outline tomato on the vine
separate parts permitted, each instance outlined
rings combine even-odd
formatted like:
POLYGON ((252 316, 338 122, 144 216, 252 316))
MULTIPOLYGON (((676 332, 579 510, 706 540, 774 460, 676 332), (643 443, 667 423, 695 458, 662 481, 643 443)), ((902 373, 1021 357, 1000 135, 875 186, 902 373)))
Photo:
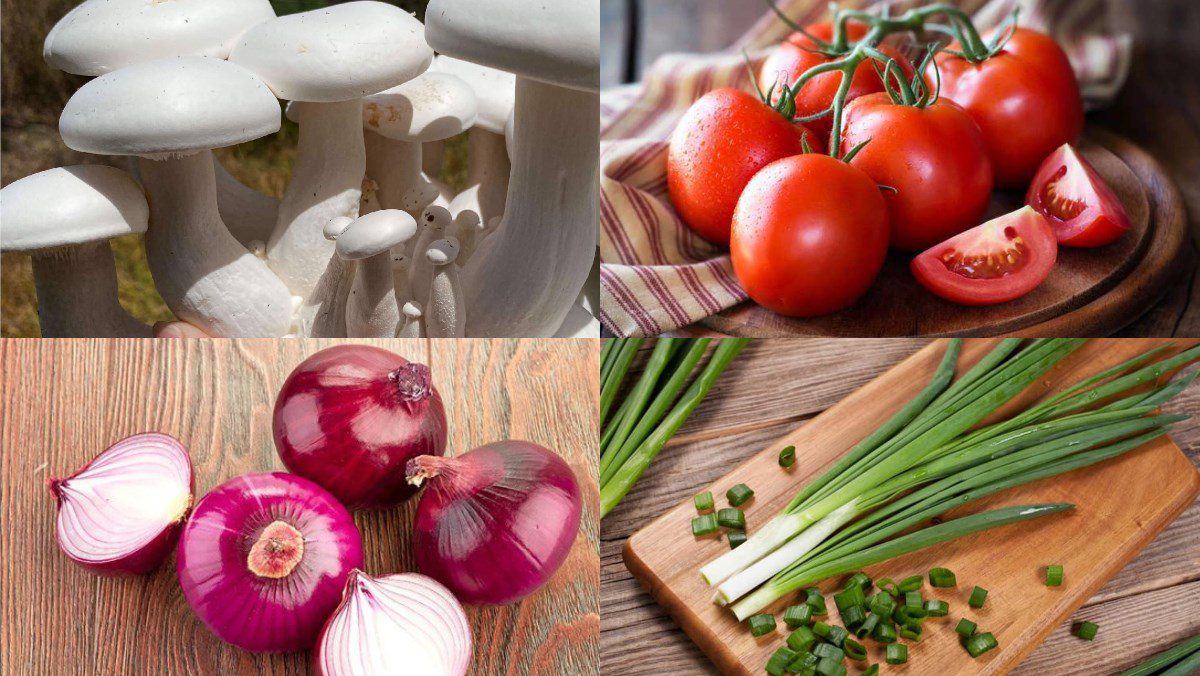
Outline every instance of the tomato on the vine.
POLYGON ((861 170, 826 155, 806 154, 780 160, 762 169, 747 185, 739 201, 734 217, 731 245, 732 264, 737 277, 753 301, 775 312, 790 316, 814 316, 835 312, 852 304, 866 292, 884 264, 888 245, 888 226, 886 205, 875 182, 861 170))
POLYGON ((1045 218, 1027 206, 1019 210, 996 218, 930 248, 913 259, 910 267, 915 277, 926 289, 947 300, 964 305, 990 305, 1009 301, 1027 294, 1043 282, 1050 273, 1057 258, 1057 244, 1052 228, 1045 218))
POLYGON ((1039 168, 1027 193, 1025 202, 1049 220, 1061 245, 1076 247, 1096 247, 1106 245, 1120 238, 1132 226, 1121 202, 1094 168, 1068 144, 1064 144, 1046 159, 1039 168))
MULTIPOLYGON (((941 95, 955 101, 972 115, 982 130, 997 185, 1004 187, 1024 187, 1041 163, 1055 148, 1076 138, 1083 128, 1083 108, 1079 87, 1065 53, 1051 37, 1030 29, 1016 28, 1008 42, 994 55, 977 63, 943 51, 934 59, 941 76, 941 95)), ((935 82, 934 64, 930 64, 925 73, 927 82, 935 82)), ((956 41, 949 46, 949 50, 962 50, 956 41)))
POLYGON ((751 94, 735 89, 725 88, 712 91, 695 102, 682 117, 670 139, 667 164, 668 189, 672 203, 685 224, 706 240, 728 247, 733 213, 744 187, 759 170, 774 161, 804 152, 802 137, 806 137, 813 152, 824 152, 824 146, 806 127, 790 121, 751 94))
MULTIPOLYGON (((837 59, 818 52, 819 45, 803 33, 797 31, 772 51, 761 67, 758 82, 762 91, 767 92, 781 79, 790 85, 808 69, 837 59)), ((796 117, 801 118, 821 112, 831 106, 842 79, 840 71, 818 74, 796 93, 796 117)), ((874 61, 868 59, 856 66, 846 98, 847 102, 864 95, 884 91, 884 84, 875 69, 874 61)), ((828 145, 832 129, 832 114, 805 124, 828 145)), ((833 39, 833 25, 827 22, 806 25, 805 30, 816 38, 827 42, 833 39)), ((861 22, 849 21, 846 26, 846 34, 850 43, 859 40, 867 34, 869 28, 861 22)), ((912 74, 911 64, 890 46, 881 45, 878 50, 894 59, 908 77, 912 74)))
POLYGON ((950 100, 940 99, 925 107, 896 104, 887 93, 876 93, 857 98, 846 109, 842 145, 843 155, 861 143, 867 142, 849 163, 861 169, 878 184, 895 188, 884 193, 889 209, 892 247, 904 251, 920 251, 978 224, 987 209, 993 185, 993 175, 981 133, 969 114, 950 100))

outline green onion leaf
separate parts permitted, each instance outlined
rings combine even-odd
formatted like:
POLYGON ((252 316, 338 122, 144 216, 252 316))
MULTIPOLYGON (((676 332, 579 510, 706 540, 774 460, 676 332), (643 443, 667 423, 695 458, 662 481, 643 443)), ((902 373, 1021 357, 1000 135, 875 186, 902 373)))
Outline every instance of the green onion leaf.
POLYGON ((855 631, 855 635, 859 638, 864 638, 871 635, 875 628, 885 619, 872 612, 867 617, 865 621, 855 631))
POLYGON ((809 627, 801 626, 790 633, 786 640, 787 646, 793 650, 800 652, 807 651, 816 642, 817 638, 815 634, 809 627))
POLYGON ((952 588, 956 586, 956 577, 954 573, 946 568, 934 568, 929 571, 929 580, 932 587, 939 588, 952 588))
POLYGON ((866 659, 868 655, 867 649, 862 643, 848 638, 845 642, 843 648, 847 657, 855 661, 862 661, 866 659))
POLYGON ((976 634, 967 639, 966 646, 967 650, 971 657, 976 658, 985 653, 997 647, 998 643, 992 633, 983 633, 981 634, 976 634))
POLYGON ((783 619, 786 625, 792 628, 806 626, 811 622, 813 611, 811 607, 805 604, 788 606, 783 613, 783 619))
POLYGON ((1064 578, 1064 569, 1062 565, 1048 565, 1046 568, 1046 582, 1047 586, 1061 586, 1064 578))
POLYGON ((852 630, 861 625, 866 620, 866 611, 863 605, 855 605, 841 612, 841 618, 846 627, 852 630))
POLYGON ((713 509, 714 505, 714 499, 710 490, 694 496, 694 503, 698 512, 707 512, 713 509))
POLYGON ((894 625, 890 622, 882 622, 872 631, 872 638, 878 642, 886 644, 893 643, 897 640, 897 633, 894 625))
POLYGON ((715 514, 706 514, 692 519, 691 524, 693 535, 699 537, 710 535, 716 533, 719 529, 717 518, 715 514))
POLYGON ((813 648, 812 652, 820 658, 828 658, 840 662, 844 659, 845 654, 843 649, 828 643, 822 643, 813 648))
POLYGON ((770 614, 759 614, 749 618, 748 621, 752 636, 759 637, 774 632, 776 628, 776 624, 775 617, 770 614))
POLYGON ((882 591, 873 596, 869 605, 872 612, 884 618, 890 619, 896 608, 896 602, 893 596, 885 591, 882 591))
POLYGON ((716 516, 717 522, 722 527, 741 530, 745 530, 745 516, 742 510, 734 508, 723 508, 718 511, 716 516))
POLYGON ((784 468, 791 468, 795 463, 795 446, 789 445, 780 451, 778 458, 779 465, 784 468))
POLYGON ((972 637, 975 633, 977 628, 977 624, 965 618, 961 618, 954 631, 961 636, 966 637, 972 637))
POLYGON ((969 605, 971 608, 978 609, 983 607, 988 593, 986 589, 978 586, 975 586, 969 598, 969 605))
POLYGON ((897 592, 904 594, 920 589, 923 584, 923 578, 918 575, 905 578, 897 586, 897 592))
POLYGON ((806 599, 806 604, 813 608, 813 616, 822 616, 827 614, 827 610, 825 598, 821 593, 819 589, 810 587, 805 589, 806 599))
POLYGON ((792 660, 796 657, 797 653, 785 647, 781 647, 770 657, 766 665, 766 671, 773 676, 784 676, 788 671, 788 666, 792 660))
POLYGON ((885 660, 888 664, 897 665, 906 663, 908 659, 908 651, 907 646, 900 644, 891 644, 886 647, 885 656, 885 660))
POLYGON ((1098 629, 1098 625, 1091 622, 1085 621, 1078 624, 1075 628, 1075 635, 1082 639, 1090 641, 1095 639, 1098 629))
POLYGON ((797 652, 796 656, 792 659, 788 665, 788 671, 795 673, 807 673, 811 676, 820 659, 806 650, 797 652))
POLYGON ((742 483, 734 486, 727 491, 726 496, 730 505, 736 507, 743 504, 753 497, 754 493, 746 484, 742 483))
POLYGON ((949 604, 943 600, 928 600, 925 605, 925 609, 929 617, 943 617, 948 615, 949 609, 949 604))
POLYGON ((730 548, 733 549, 746 542, 747 537, 744 531, 738 530, 733 530, 728 533, 727 538, 730 548))

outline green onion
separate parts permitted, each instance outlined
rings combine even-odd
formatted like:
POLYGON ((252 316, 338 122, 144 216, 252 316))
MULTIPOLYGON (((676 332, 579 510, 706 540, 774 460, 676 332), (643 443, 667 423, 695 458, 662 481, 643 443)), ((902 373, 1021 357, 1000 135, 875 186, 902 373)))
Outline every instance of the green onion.
POLYGON ((1046 568, 1046 586, 1061 586, 1064 578, 1064 569, 1062 565, 1048 565, 1046 568))
POLYGON ((865 598, 861 587, 856 584, 852 584, 842 591, 834 594, 835 605, 841 613, 851 607, 857 606, 861 606, 865 604, 865 598))
POLYGON ((716 520, 721 527, 743 530, 745 529, 745 516, 742 510, 734 508, 723 508, 717 511, 716 520))
POLYGON ((642 339, 616 339, 618 355, 610 367, 607 379, 602 382, 601 397, 600 423, 603 424, 619 389, 622 381, 640 346, 643 341, 642 339))
POLYGON ((759 614, 748 619, 751 634, 756 637, 763 636, 776 630, 776 624, 775 617, 770 614, 759 614))
POLYGON ((827 615, 826 601, 819 589, 810 587, 804 590, 806 597, 806 604, 813 608, 813 615, 818 616, 827 615))
POLYGON ((795 446, 789 445, 780 451, 778 458, 779 465, 784 468, 791 468, 795 463, 795 446))
POLYGON ((797 653, 785 647, 781 647, 770 657, 766 665, 766 671, 773 676, 784 676, 788 671, 788 666, 793 659, 797 656, 797 653))
POLYGON ((817 621, 812 626, 813 633, 819 637, 825 639, 829 639, 832 629, 832 625, 822 621, 817 621))
POLYGON ((909 608, 922 608, 924 601, 919 591, 910 591, 905 594, 905 605, 909 608))
POLYGON ((787 626, 794 628, 808 625, 811 622, 813 611, 811 607, 805 604, 788 606, 783 613, 783 619, 787 626))
POLYGON ((714 500, 711 491, 706 491, 706 492, 699 494, 694 497, 694 503, 698 512, 707 512, 713 509, 714 505, 714 500))
POLYGON ((840 626, 834 625, 830 629, 829 634, 826 638, 826 640, 836 646, 841 647, 850 634, 848 630, 840 626))
POLYGON ((911 621, 919 621, 924 619, 928 615, 922 606, 911 606, 905 605, 898 607, 894 614, 894 619, 900 623, 907 623, 911 621))
POLYGON ((807 673, 811 676, 820 659, 807 650, 797 652, 796 656, 792 659, 788 665, 788 671, 795 673, 807 673))
POLYGON ((812 649, 813 654, 821 658, 828 658, 840 662, 844 659, 845 654, 843 649, 828 643, 821 643, 812 649))
POLYGON ((879 672, 879 665, 871 665, 865 671, 864 670, 860 676, 877 676, 879 672))
POLYGON ((1098 625, 1092 622, 1084 621, 1077 625, 1074 632, 1077 637, 1089 641, 1094 640, 1098 630, 1098 625))
POLYGON ((970 595, 968 603, 971 608, 978 609, 983 607, 988 593, 986 589, 978 586, 975 586, 970 595))
POLYGON ((918 623, 909 623, 900 626, 898 633, 899 633, 900 637, 915 642, 917 642, 921 640, 923 633, 923 626, 918 623))
POLYGON ((897 633, 894 625, 890 622, 882 622, 876 626, 871 635, 877 642, 886 644, 893 643, 897 640, 897 633))
POLYGON ((730 548, 732 549, 737 547, 744 543, 747 539, 745 532, 740 530, 733 530, 728 533, 727 538, 730 548))
POLYGON ((882 591, 872 597, 869 607, 872 612, 884 618, 891 618, 896 607, 896 601, 889 593, 882 591))
POLYGON ((948 615, 949 611, 949 606, 947 602, 934 599, 936 600, 930 600, 925 603, 925 609, 929 617, 943 617, 948 615))
POLYGON ((727 491, 726 496, 730 505, 736 507, 741 505, 748 501, 754 494, 753 490, 749 488, 746 484, 742 483, 734 486, 727 491))
POLYGON ((868 614, 864 622, 855 631, 855 635, 859 638, 864 638, 871 635, 880 622, 886 619, 872 612, 868 614))
POLYGON ((961 618, 954 631, 961 636, 966 637, 972 637, 975 633, 977 628, 977 624, 965 618, 961 618))
POLYGON ((1123 672, 1118 676, 1151 676, 1155 674, 1167 674, 1169 669, 1183 667, 1176 672, 1181 676, 1190 672, 1183 670, 1190 668, 1200 668, 1200 665, 1188 664, 1189 660, 1200 659, 1200 635, 1196 635, 1179 643, 1172 647, 1153 656, 1132 668, 1123 672))
POLYGON ((853 629, 861 625, 866 619, 866 611, 862 605, 848 607, 845 611, 841 611, 841 615, 843 622, 847 628, 853 629))
POLYGON ((894 596, 898 593, 895 582, 891 578, 885 577, 876 582, 876 586, 880 589, 894 596))
POLYGON ((695 537, 707 536, 716 533, 719 529, 717 518, 715 514, 707 514, 693 518, 691 524, 692 532, 695 537))
POLYGON ((844 650, 847 657, 855 661, 862 661, 866 659, 868 655, 867 648, 861 643, 852 639, 847 638, 844 644, 844 650))
POLYGON ((844 588, 848 588, 852 584, 858 586, 864 594, 872 588, 872 579, 863 572, 857 572, 846 581, 844 588))
POLYGON ((976 658, 985 653, 997 647, 998 644, 993 634, 989 633, 984 633, 971 636, 966 642, 966 648, 971 657, 976 658))
POLYGON ((906 663, 908 659, 908 653, 907 646, 900 644, 891 644, 886 647, 885 656, 885 660, 887 664, 897 665, 906 663))
POLYGON ((901 594, 906 594, 920 589, 923 584, 923 578, 919 575, 907 577, 897 585, 897 591, 901 594))
POLYGON ((815 634, 809 627, 801 626, 790 633, 786 640, 787 646, 798 652, 806 651, 816 642, 817 638, 815 634))
POLYGON ((843 676, 846 672, 846 668, 838 661, 828 657, 820 659, 816 668, 815 673, 821 676, 843 676))
POLYGON ((946 568, 934 568, 929 571, 929 580, 932 587, 937 588, 952 588, 956 586, 956 577, 954 573, 946 568))

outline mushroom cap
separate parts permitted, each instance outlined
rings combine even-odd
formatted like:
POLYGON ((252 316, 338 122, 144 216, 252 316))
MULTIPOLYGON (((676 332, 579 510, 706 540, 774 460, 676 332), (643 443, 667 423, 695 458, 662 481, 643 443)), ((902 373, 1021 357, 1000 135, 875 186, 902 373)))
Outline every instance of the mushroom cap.
POLYGON ((153 156, 182 154, 228 146, 262 137, 279 130, 281 121, 279 104, 267 86, 252 73, 232 63, 207 57, 186 56, 162 59, 133 65, 101 76, 85 84, 69 100, 60 118, 60 133, 66 145, 75 150, 99 154, 153 156))
POLYGON ((360 217, 344 229, 337 239, 336 249, 339 257, 348 260, 358 260, 372 257, 406 241, 416 234, 416 224, 411 215, 401 210, 388 209, 370 213, 360 217))
POLYGON ((355 219, 348 216, 338 216, 331 219, 323 228, 323 235, 326 240, 335 241, 346 229, 349 225, 353 223, 355 219))
POLYGON ((411 319, 419 319, 422 315, 422 305, 416 301, 408 301, 402 306, 401 311, 405 316, 411 319))
POLYGON ((336 102, 352 100, 389 88, 411 79, 427 69, 434 54, 425 41, 423 26, 416 18, 395 6, 376 1, 364 0, 283 16, 257 25, 243 34, 229 55, 230 61, 243 65, 261 77, 280 99, 310 102, 336 102))
POLYGON ((142 189, 129 174, 115 167, 100 165, 79 165, 45 170, 13 182, 0 190, 0 238, 3 251, 31 251, 107 240, 114 237, 147 231, 148 205, 142 189))
POLYGON ((442 55, 438 55, 435 59, 432 67, 434 71, 452 74, 467 83, 475 93, 478 111, 474 126, 496 134, 503 134, 505 123, 514 107, 515 91, 515 74, 442 55))
POLYGON ((556 0, 552 2, 534 2, 530 0, 431 0, 426 11, 426 35, 430 45, 439 53, 559 86, 590 91, 599 90, 599 12, 596 0, 556 0))
POLYGON ((431 243, 425 253, 428 260, 435 266, 443 266, 455 261, 460 253, 460 245, 458 239, 453 237, 446 238, 437 240, 431 243))
POLYGON ((430 71, 397 86, 363 98, 364 127, 391 139, 409 142, 428 142, 446 139, 468 130, 476 121, 476 96, 471 87, 461 79, 451 74, 430 71))
POLYGON ((238 37, 247 29, 276 16, 269 0, 173 0, 169 2, 152 2, 145 0, 86 0, 64 15, 45 38, 43 53, 46 62, 56 68, 73 74, 96 76, 133 64, 165 57, 189 55, 226 58, 238 37))

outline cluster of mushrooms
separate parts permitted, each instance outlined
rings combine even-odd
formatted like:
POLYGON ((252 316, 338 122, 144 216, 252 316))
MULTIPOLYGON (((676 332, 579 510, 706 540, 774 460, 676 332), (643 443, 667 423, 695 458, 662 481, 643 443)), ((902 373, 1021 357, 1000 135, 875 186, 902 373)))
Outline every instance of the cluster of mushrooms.
POLYGON ((278 17, 267 0, 84 0, 51 30, 44 45, 46 62, 69 73, 94 76, 67 101, 58 129, 66 145, 81 152, 136 157, 131 174, 106 164, 55 168, 15 181, 0 191, 2 250, 31 253, 43 336, 150 336, 153 329, 130 316, 119 304, 110 238, 143 231, 149 268, 162 299, 179 319, 210 337, 417 337, 598 336, 596 262, 598 159, 598 12, 590 0, 431 0, 424 24, 394 5, 368 0, 278 17), (211 151, 276 133, 281 127, 281 99, 300 130, 295 163, 285 194, 279 201, 244 185, 223 168, 211 151), (468 133, 468 188, 456 194, 437 180, 444 140, 468 133))

